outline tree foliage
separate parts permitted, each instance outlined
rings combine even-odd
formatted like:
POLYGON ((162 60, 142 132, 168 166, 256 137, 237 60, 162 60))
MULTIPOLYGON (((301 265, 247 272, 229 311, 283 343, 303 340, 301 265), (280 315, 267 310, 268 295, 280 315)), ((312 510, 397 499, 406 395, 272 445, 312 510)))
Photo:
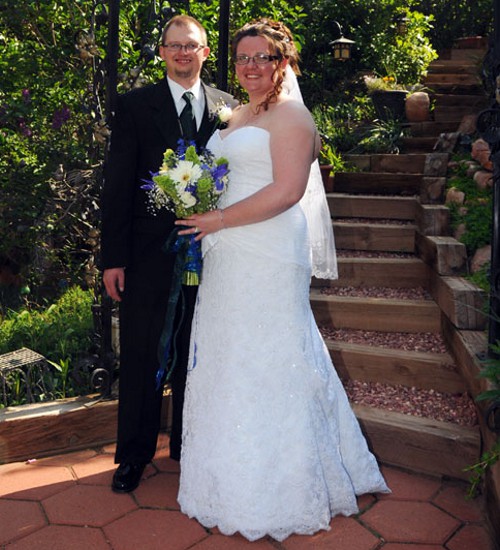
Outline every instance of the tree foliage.
MULTIPOLYGON (((27 0, 23 2, 1 0, 0 12, 0 173, 0 299, 5 297, 5 269, 10 271, 10 282, 29 284, 37 300, 48 292, 57 293, 71 283, 90 284, 94 281, 98 238, 98 208, 101 168, 106 140, 105 113, 105 80, 108 12, 108 0, 27 0)), ((297 40, 302 58, 302 90, 307 105, 349 103, 360 90, 354 77, 359 71, 392 72, 405 81, 417 80, 424 72, 436 47, 452 46, 453 40, 467 34, 481 34, 490 30, 492 15, 488 0, 305 0, 297 3, 284 0, 231 0, 230 34, 247 21, 264 16, 282 20, 291 28, 297 40), (345 36, 356 41, 351 62, 343 64, 333 62, 330 43, 340 36, 334 20, 341 23, 345 36), (395 31, 395 16, 403 12, 409 17, 409 35, 400 38, 395 31)), ((163 73, 163 64, 155 52, 164 25, 174 12, 190 13, 206 25, 212 52, 206 67, 206 79, 217 81, 217 57, 227 52, 218 52, 219 1, 120 0, 120 11, 118 73, 120 92, 157 80, 163 73)), ((232 89, 238 92, 235 82, 231 80, 232 89)))

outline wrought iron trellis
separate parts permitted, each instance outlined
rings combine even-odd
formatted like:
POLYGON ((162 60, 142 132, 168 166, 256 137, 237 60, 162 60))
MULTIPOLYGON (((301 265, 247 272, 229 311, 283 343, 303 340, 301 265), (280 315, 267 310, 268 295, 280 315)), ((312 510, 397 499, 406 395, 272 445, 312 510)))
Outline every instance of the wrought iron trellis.
MULTIPOLYGON (((495 360, 500 360, 500 354, 491 347, 500 343, 500 0, 493 0, 494 18, 493 32, 490 40, 488 52, 483 63, 483 78, 486 90, 490 92, 492 101, 489 109, 479 114, 477 124, 478 131, 490 147, 493 166, 493 225, 491 243, 490 292, 488 338, 488 355, 495 360)), ((497 398, 488 408, 485 413, 486 424, 493 432, 500 433, 500 402, 497 398)))
POLYGON ((493 225, 491 245, 490 290, 488 341, 490 355, 497 356, 490 347, 500 341, 500 0, 494 0, 494 26, 487 54, 483 64, 483 78, 486 90, 490 92, 492 97, 492 104, 488 109, 479 114, 477 125, 478 130, 482 137, 489 143, 491 151, 491 159, 493 163, 493 225))

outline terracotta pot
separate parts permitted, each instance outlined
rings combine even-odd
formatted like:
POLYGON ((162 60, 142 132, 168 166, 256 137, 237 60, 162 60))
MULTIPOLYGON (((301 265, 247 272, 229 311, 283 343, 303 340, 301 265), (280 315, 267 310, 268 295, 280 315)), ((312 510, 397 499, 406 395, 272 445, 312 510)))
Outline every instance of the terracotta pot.
POLYGON ((405 111, 406 117, 409 122, 421 122, 429 120, 430 114, 430 101, 429 94, 425 92, 416 92, 407 96, 405 104, 405 111))
POLYGON ((323 183, 325 188, 325 192, 328 193, 333 192, 334 180, 334 176, 331 176, 330 173, 332 169, 332 165, 320 165, 321 177, 322 175, 323 183))

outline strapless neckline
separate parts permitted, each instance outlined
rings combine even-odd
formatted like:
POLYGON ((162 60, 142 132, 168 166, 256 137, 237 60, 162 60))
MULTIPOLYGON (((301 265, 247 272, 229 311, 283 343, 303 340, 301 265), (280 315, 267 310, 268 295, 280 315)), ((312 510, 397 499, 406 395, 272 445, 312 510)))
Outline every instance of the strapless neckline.
POLYGON ((219 136, 220 141, 224 141, 234 134, 246 129, 253 129, 260 130, 269 135, 271 134, 268 130, 261 127, 256 126, 252 125, 245 125, 247 126, 242 126, 233 130, 230 132, 225 136, 221 135, 221 130, 217 130, 218 138, 219 136))

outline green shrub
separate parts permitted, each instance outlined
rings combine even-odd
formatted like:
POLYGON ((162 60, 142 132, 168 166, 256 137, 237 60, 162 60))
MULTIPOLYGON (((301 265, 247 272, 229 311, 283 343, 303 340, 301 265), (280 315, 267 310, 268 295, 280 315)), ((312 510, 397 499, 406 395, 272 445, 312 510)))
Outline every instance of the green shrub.
POLYGON ((449 204, 452 228, 456 229, 460 224, 464 224, 466 230, 459 240, 466 246, 468 256, 471 257, 475 251, 491 242, 492 226, 492 194, 490 189, 479 189, 471 176, 467 176, 467 163, 459 163, 448 179, 447 184, 448 189, 452 187, 465 193, 465 202, 463 205, 449 204))
POLYGON ((92 291, 85 291, 78 287, 71 287, 56 302, 44 310, 32 310, 28 308, 18 312, 11 312, 0 322, 0 353, 6 353, 25 347, 37 352, 53 362, 58 363, 69 358, 72 362, 84 355, 89 353, 92 347, 93 325, 92 311, 93 295, 92 291))
POLYGON ((88 366, 83 366, 93 350, 93 334, 94 330, 92 312, 93 295, 91 291, 85 291, 78 287, 72 287, 65 292, 56 303, 43 310, 32 310, 28 308, 18 312, 11 312, 0 323, 0 353, 7 353, 26 347, 44 356, 48 362, 48 367, 41 370, 33 369, 31 377, 24 378, 18 369, 8 372, 5 377, 7 400, 7 405, 19 405, 28 402, 29 391, 35 401, 40 401, 88 394, 90 390, 88 366))

